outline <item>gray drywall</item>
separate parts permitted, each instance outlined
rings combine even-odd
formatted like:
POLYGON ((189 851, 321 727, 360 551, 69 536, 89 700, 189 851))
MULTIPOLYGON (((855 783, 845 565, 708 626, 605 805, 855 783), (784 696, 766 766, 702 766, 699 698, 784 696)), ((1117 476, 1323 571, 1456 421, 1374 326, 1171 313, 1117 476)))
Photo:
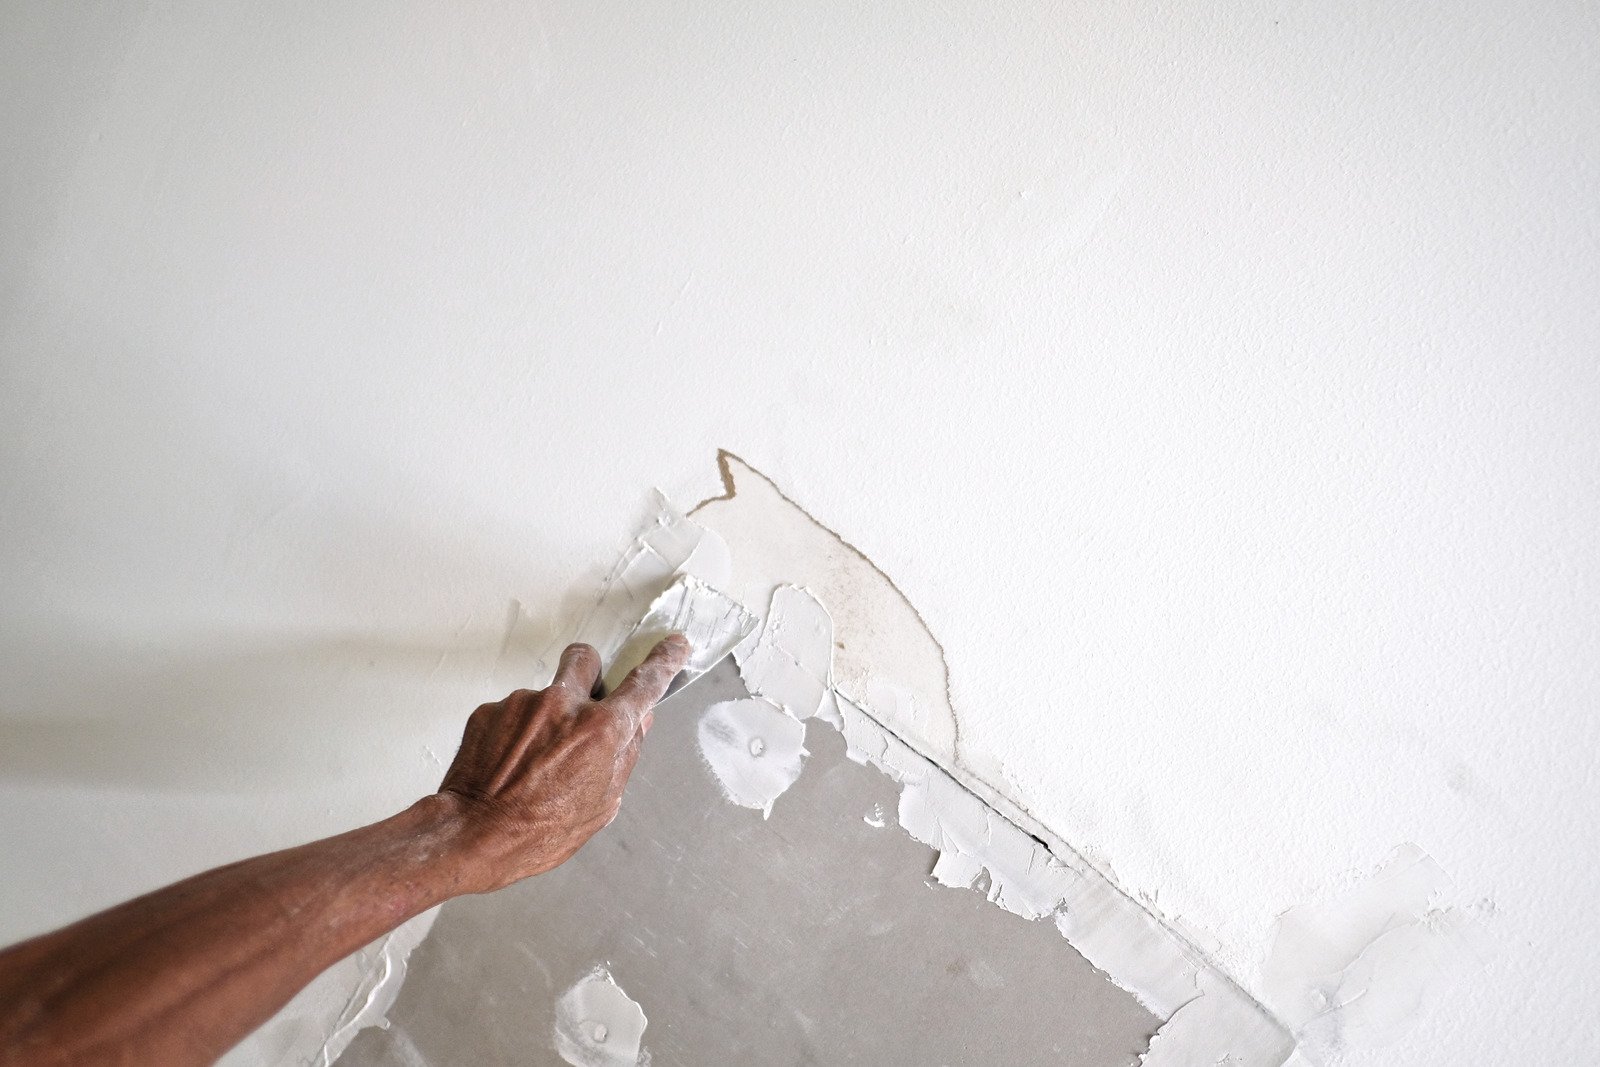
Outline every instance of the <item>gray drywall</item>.
POLYGON ((810 759, 799 781, 779 799, 770 820, 726 801, 696 750, 696 721, 713 701, 745 695, 735 671, 728 664, 662 705, 618 819, 562 868, 494 894, 450 902, 418 951, 386 1032, 369 1028, 346 1052, 341 1064, 474 1065, 560 1063, 552 1044, 555 1001, 596 965, 604 965, 649 1018, 644 1041, 653 1065, 875 1064, 1067 1064, 1094 1067, 1133 1064, 1158 1022, 1090 966, 1048 923, 1031 923, 988 903, 979 893, 927 885, 934 853, 899 830, 895 820, 897 788, 879 772, 846 759, 842 737, 822 722, 808 724, 810 759), (886 815, 881 829, 864 821, 876 808, 886 815))

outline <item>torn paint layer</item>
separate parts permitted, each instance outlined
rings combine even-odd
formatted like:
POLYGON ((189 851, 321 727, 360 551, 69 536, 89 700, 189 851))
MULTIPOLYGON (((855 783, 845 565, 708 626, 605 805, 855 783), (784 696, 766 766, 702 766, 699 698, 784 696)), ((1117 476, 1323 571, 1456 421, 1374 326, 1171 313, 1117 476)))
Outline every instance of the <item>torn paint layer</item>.
POLYGON ((898 589, 863 556, 803 512, 755 472, 724 455, 723 467, 730 494, 697 507, 695 514, 720 525, 714 533, 664 506, 662 513, 628 551, 579 637, 604 650, 618 647, 647 601, 682 572, 716 582, 688 566, 737 568, 723 587, 745 602, 768 605, 760 634, 734 652, 748 690, 801 716, 809 711, 844 732, 853 758, 872 764, 902 784, 901 821, 912 835, 939 850, 935 878, 950 885, 981 887, 995 903, 1029 919, 1049 918, 1078 951, 1162 1019, 1185 1008, 1188 1026, 1227 1041, 1238 1065, 1279 1067, 1291 1044, 1287 1031, 1197 950, 1112 884, 1105 875, 959 763, 956 723, 946 693, 942 651, 898 589), (831 631, 830 641, 820 640, 825 622, 831 631))
MULTIPOLYGON (((826 665, 834 686, 852 695, 900 735, 945 766, 957 764, 958 728, 950 703, 944 652, 905 595, 867 556, 821 524, 781 492, 769 479, 731 454, 723 451, 718 458, 726 493, 695 506, 688 515, 728 545, 731 575, 727 583, 712 582, 746 605, 769 604, 779 586, 803 587, 831 620, 832 641, 826 665), (894 690, 883 689, 885 665, 892 665, 894 690)), ((798 691, 775 703, 804 707, 809 698, 798 691)), ((804 656, 806 650, 784 643, 791 653, 804 656)))
POLYGON ((764 699, 753 697, 714 704, 701 716, 697 733, 700 752, 728 799, 735 804, 761 811, 764 818, 770 816, 775 800, 800 777, 808 753, 804 747, 805 725, 764 699))
POLYGON ((605 690, 611 691, 637 666, 662 639, 674 632, 682 633, 690 641, 692 653, 682 672, 689 681, 710 669, 756 630, 757 620, 739 604, 691 573, 678 573, 671 584, 654 599, 612 657, 604 678, 605 690))
POLYGON ((642 1007, 625 993, 604 967, 597 967, 567 990, 557 1002, 553 1045, 563 1060, 574 1067, 635 1067, 648 1061, 648 1053, 641 1047, 647 1019, 642 1007))
POLYGON ((1443 870, 1414 844, 1401 845, 1370 881, 1326 902, 1295 907, 1280 915, 1272 948, 1262 974, 1262 992, 1271 1006, 1296 1033, 1302 1052, 1317 1064, 1346 1047, 1378 1047, 1400 1038, 1420 1009, 1441 995, 1455 975, 1480 963, 1488 945, 1474 918, 1461 909, 1443 904, 1451 886, 1443 870))

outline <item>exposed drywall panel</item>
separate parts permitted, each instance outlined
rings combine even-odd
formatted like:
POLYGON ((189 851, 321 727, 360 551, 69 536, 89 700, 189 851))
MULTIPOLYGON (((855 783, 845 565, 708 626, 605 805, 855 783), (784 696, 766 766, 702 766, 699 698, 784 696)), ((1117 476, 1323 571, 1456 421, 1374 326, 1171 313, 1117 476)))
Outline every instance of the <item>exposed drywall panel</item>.
POLYGON ((115 15, 29 0, 0 12, 0 454, 0 703, 7 867, 0 937, 21 936, 193 868, 384 814, 436 780, 465 709, 531 677, 548 636, 573 616, 655 483, 682 502, 720 491, 706 460, 720 445, 744 455, 892 575, 944 648, 964 742, 991 755, 1041 818, 1242 970, 1263 965, 1279 911, 1334 900, 1406 841, 1422 847, 1488 920, 1499 951, 1399 1042, 1350 1063, 1575 1062, 1596 1046, 1593 805, 1586 755, 1600 742, 1596 557, 1600 319, 1593 6, 1477 0, 1449 9, 1299 5, 877 5, 488 4, 469 11, 351 5, 140 4, 115 15))
MULTIPOLYGON (((990 905, 979 895, 926 884, 933 853, 895 827, 871 827, 862 816, 895 803, 895 784, 875 770, 847 760, 843 738, 824 722, 811 721, 805 737, 815 751, 803 774, 777 802, 770 819, 728 801, 698 754, 697 725, 712 707, 746 693, 730 663, 661 705, 618 820, 559 871, 496 894, 451 901, 419 950, 387 1030, 367 1029, 352 1045, 342 1064, 630 1064, 634 1058, 573 1055, 574 1018, 566 1009, 572 990, 601 968, 648 1019, 641 1041, 652 1067, 712 1064, 1061 1064, 1076 1067, 1133 1067, 1158 1021, 1072 950, 1047 922, 1030 923, 990 905)), ((581 1052, 610 1052, 616 1027, 607 1025, 607 1039, 581 1052)))

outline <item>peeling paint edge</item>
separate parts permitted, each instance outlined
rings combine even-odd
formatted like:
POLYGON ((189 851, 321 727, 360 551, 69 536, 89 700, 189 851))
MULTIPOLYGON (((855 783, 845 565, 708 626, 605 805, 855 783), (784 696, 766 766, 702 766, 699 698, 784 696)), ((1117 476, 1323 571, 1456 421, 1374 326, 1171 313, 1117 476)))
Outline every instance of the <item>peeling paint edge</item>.
MULTIPOLYGON (((1053 915, 1059 931, 1075 949, 1163 1022, 1142 1061, 1146 1067, 1178 1067, 1196 1062, 1191 1055, 1200 1036, 1220 1045, 1239 1067, 1282 1067, 1295 1046, 1288 1029, 1195 946, 1115 884, 1110 877, 991 786, 961 768, 951 769, 906 741, 835 686, 825 668, 833 704, 851 708, 858 729, 868 725, 877 732, 885 757, 877 767, 892 777, 916 766, 991 812, 1041 856, 1074 879, 1077 891, 1071 922, 1053 915)), ((594 608, 575 633, 552 645, 583 639, 606 655, 622 646, 635 621, 658 592, 688 574, 715 588, 727 582, 732 566, 728 547, 715 532, 701 526, 659 496, 661 511, 634 542, 600 591, 594 608)), ((747 679, 747 686, 780 704, 803 705, 806 701, 774 699, 773 685, 747 679)), ((845 725, 842 711, 837 720, 825 713, 818 715, 838 727, 845 725)), ((750 658, 735 651, 736 662, 747 668, 750 658)), ((765 627, 747 639, 758 643, 765 627)))

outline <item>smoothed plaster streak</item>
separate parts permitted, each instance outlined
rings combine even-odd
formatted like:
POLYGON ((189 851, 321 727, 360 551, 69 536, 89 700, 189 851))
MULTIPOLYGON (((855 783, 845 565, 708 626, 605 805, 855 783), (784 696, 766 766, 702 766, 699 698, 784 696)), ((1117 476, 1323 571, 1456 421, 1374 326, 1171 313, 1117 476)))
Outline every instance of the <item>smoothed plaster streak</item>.
POLYGON ((1262 995, 1286 1024, 1294 1027, 1301 1051, 1311 1063, 1322 1063, 1346 1047, 1382 1047, 1401 1036, 1421 1010, 1445 994, 1454 976, 1481 963, 1492 947, 1482 926, 1464 909, 1444 904, 1450 880, 1434 861, 1413 844, 1398 846, 1383 867, 1369 880, 1326 901, 1293 907, 1279 916, 1274 942, 1261 974, 1262 995))
POLYGON ((426 937, 439 911, 436 907, 409 920, 384 937, 343 962, 340 966, 357 970, 359 975, 334 1027, 323 1042, 315 1061, 318 1067, 331 1067, 360 1031, 370 1025, 388 1029, 387 1013, 395 1002, 405 978, 409 955, 426 937))

